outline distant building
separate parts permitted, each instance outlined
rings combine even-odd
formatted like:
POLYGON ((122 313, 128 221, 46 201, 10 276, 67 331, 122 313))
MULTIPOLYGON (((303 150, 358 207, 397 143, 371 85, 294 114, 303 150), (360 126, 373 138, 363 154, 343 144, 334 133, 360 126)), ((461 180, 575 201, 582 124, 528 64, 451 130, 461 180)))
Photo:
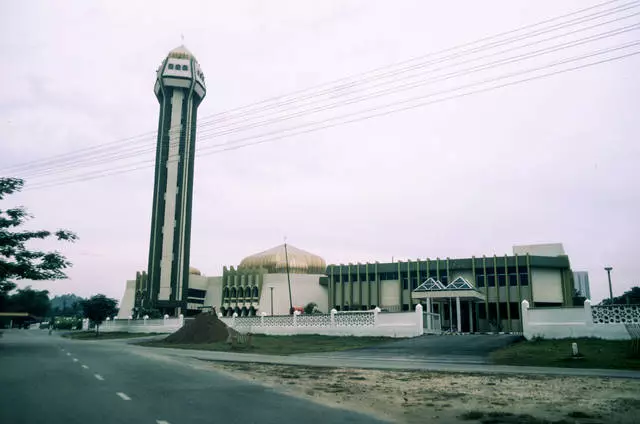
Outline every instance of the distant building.
POLYGON ((573 271, 574 284, 574 288, 578 291, 580 295, 585 297, 587 299, 591 299, 589 279, 588 272, 584 271, 573 271))

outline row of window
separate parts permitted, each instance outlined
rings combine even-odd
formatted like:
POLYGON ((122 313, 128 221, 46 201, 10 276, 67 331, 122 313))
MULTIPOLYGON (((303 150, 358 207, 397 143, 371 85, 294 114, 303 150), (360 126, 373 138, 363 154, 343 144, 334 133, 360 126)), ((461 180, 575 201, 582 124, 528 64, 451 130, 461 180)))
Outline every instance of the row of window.
MULTIPOLYGON (((476 275, 476 287, 495 287, 497 282, 498 286, 503 287, 507 286, 507 280, 510 286, 517 286, 518 273, 511 273, 509 274, 487 274, 486 277, 482 274, 476 275)), ((519 274, 520 276, 520 285, 527 286, 529 285, 529 277, 528 273, 524 272, 519 274)))
POLYGON ((187 65, 182 65, 176 64, 174 68, 174 64, 170 63, 168 66, 168 69, 173 70, 179 70, 186 71, 189 69, 187 65))
MULTIPOLYGON (((412 278, 418 278, 415 272, 410 273, 403 271, 400 272, 394 271, 392 272, 380 272, 378 275, 380 280, 395 280, 412 278)), ((448 281, 448 275, 446 275, 446 270, 441 270, 439 279, 435 269, 430 271, 420 271, 418 275, 421 282, 431 278, 437 279, 446 285, 448 281)), ((370 274, 362 273, 359 275, 355 273, 347 274, 343 274, 342 278, 344 282, 355 281, 375 281, 376 277, 375 273, 368 273, 370 274)), ((520 274, 528 272, 526 266, 520 266, 516 267, 497 267, 498 273, 511 274, 520 273, 520 274)), ((476 268, 475 273, 478 275, 484 275, 484 268, 476 268)), ((340 275, 333 275, 335 283, 340 281, 340 275)), ((493 267, 488 267, 487 270, 488 274, 493 274, 493 267)))
POLYGON ((257 287, 245 287, 244 289, 241 287, 238 288, 234 287, 229 288, 228 286, 223 289, 223 298, 227 298, 229 297, 233 298, 240 297, 252 297, 257 298, 259 295, 259 291, 257 287))
MULTIPOLYGON (((168 65, 168 69, 171 70, 177 70, 188 71, 189 68, 188 65, 182 65, 170 63, 168 65)), ((201 71, 197 71, 197 75, 204 81, 204 75, 201 71)))

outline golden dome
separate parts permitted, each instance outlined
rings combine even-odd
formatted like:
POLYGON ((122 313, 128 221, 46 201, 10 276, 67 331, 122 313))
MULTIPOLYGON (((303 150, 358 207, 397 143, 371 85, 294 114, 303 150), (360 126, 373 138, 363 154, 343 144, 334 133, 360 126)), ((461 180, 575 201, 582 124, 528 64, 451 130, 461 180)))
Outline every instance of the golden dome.
POLYGON ((199 269, 190 266, 189 269, 189 274, 196 275, 201 275, 201 271, 199 269))
POLYGON ((289 272, 300 274, 324 274, 326 271, 326 262, 321 257, 287 244, 287 251, 285 256, 285 245, 281 245, 245 258, 241 262, 237 269, 263 268, 269 273, 286 273, 287 267, 287 256, 288 258, 289 272))

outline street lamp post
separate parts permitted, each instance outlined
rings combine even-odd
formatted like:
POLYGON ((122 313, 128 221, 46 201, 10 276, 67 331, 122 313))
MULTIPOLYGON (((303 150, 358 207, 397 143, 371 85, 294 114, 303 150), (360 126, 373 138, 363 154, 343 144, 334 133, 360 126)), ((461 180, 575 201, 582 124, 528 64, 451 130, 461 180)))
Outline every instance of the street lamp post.
POLYGON ((613 268, 609 266, 604 268, 607 272, 608 276, 609 289, 610 295, 610 301, 613 306, 613 297, 612 290, 611 277, 610 273, 612 269, 613 268))

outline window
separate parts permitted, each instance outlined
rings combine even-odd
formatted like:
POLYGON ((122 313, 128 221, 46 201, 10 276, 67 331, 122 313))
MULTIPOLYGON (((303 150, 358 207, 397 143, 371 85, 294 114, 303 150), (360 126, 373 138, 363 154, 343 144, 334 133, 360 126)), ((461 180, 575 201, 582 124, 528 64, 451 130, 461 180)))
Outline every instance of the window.
POLYGON ((526 272, 520 274, 520 281, 521 285, 525 286, 529 285, 529 277, 527 273, 526 272))
POLYGON ((444 286, 448 285, 448 275, 443 275, 442 274, 440 282, 441 280, 441 282, 444 286))
POLYGON ((415 277, 411 277, 411 289, 413 290, 417 288, 418 284, 418 278, 414 276, 415 277))
POLYGON ((519 319, 520 317, 520 307, 519 303, 515 302, 510 302, 509 305, 511 319, 519 319))
POLYGON ((168 69, 172 69, 170 70, 174 69, 174 65, 170 63, 168 66, 168 69))
POLYGON ((500 287, 505 287, 506 285, 506 275, 504 274, 498 274, 498 282, 500 287))
POLYGON ((478 313, 479 319, 486 319, 487 314, 486 313, 486 309, 484 304, 480 304, 482 305, 478 305, 478 313))
POLYGON ((186 65, 182 65, 182 69, 183 71, 187 71, 188 70, 188 66, 186 65))
POLYGON ((244 296, 248 298, 249 297, 251 296, 251 289, 250 287, 246 287, 244 290, 244 296))
POLYGON ((509 285, 512 286, 517 286, 517 274, 513 273, 511 273, 508 275, 509 285))
POLYGON ((409 288, 408 285, 408 278, 404 277, 403 279, 402 277, 402 287, 403 289, 407 289, 409 288))
POLYGON ((230 297, 232 298, 236 298, 237 296, 237 292, 235 287, 232 287, 230 291, 230 297))
POLYGON ((476 287, 485 287, 485 281, 484 274, 476 274, 476 287))
POLYGON ((252 297, 257 298, 259 297, 259 292, 257 287, 253 287, 252 290, 252 297))
POLYGON ((487 274, 487 287, 495 287, 496 283, 494 274, 487 274))
POLYGON ((223 290, 223 297, 229 297, 229 288, 227 287, 226 286, 223 290))

